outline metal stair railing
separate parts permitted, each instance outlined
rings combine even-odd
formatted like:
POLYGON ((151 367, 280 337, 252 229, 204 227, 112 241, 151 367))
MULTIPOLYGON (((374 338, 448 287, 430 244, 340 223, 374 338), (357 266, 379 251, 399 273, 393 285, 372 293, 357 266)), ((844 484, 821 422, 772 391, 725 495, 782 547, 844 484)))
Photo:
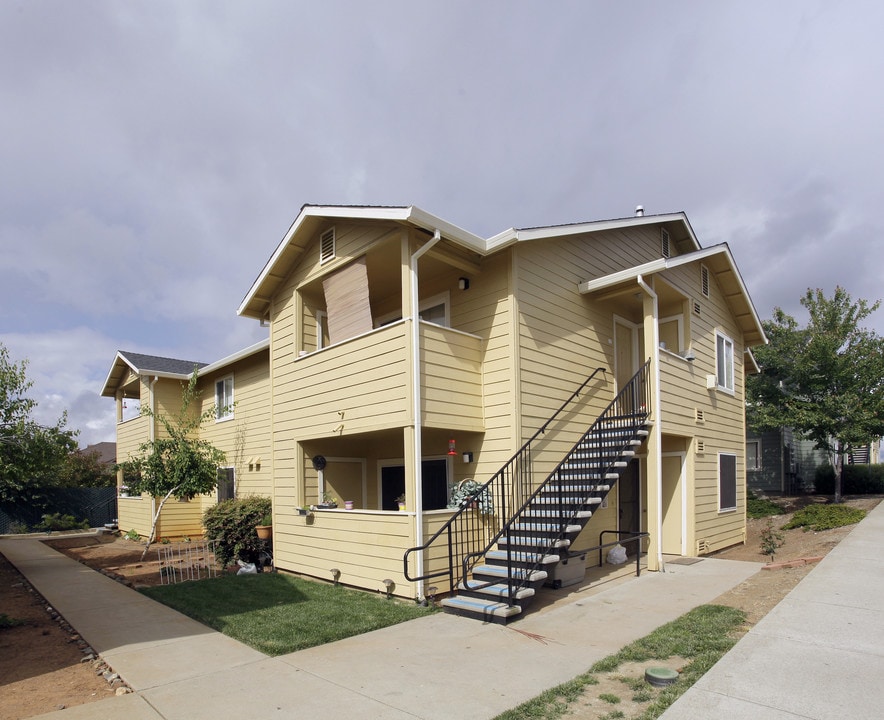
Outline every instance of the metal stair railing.
MULTIPOLYGON (((579 494, 586 501, 593 485, 584 479, 573 482, 566 481, 566 466, 579 451, 597 454, 579 463, 581 471, 595 480, 595 485, 605 485, 607 475, 614 474, 615 465, 623 456, 639 429, 647 423, 651 406, 649 375, 650 361, 647 361, 627 383, 560 463, 530 495, 521 506, 488 542, 486 547, 466 554, 462 560, 462 575, 460 579, 465 582, 473 566, 505 535, 507 540, 507 605, 513 606, 517 592, 531 583, 531 574, 543 565, 542 556, 549 553, 555 542, 566 535, 568 526, 576 519, 585 503, 572 503, 574 495, 579 494), (553 482, 557 482, 556 502, 547 504, 551 517, 557 520, 558 526, 554 535, 532 549, 540 558, 529 567, 522 566, 521 580, 515 581, 513 575, 512 527, 522 520, 523 513, 553 482), (605 454, 604 433, 616 433, 624 430, 628 432, 621 444, 605 454)), ((469 589, 477 591, 493 583, 469 583, 469 589)))
POLYGON ((422 545, 407 549, 403 558, 405 579, 413 582, 448 576, 452 593, 456 589, 458 583, 467 576, 455 578, 456 568, 460 567, 466 557, 484 553, 494 542, 489 543, 489 538, 497 538, 505 525, 492 526, 493 517, 499 521, 513 517, 511 507, 521 507, 521 499, 530 494, 534 488, 533 478, 532 445, 546 431, 549 426, 580 394, 599 373, 606 373, 605 367, 599 367, 585 380, 522 446, 497 473, 463 500, 451 518, 422 545), (447 568, 415 577, 409 574, 409 559, 412 554, 427 551, 441 542, 445 543, 447 555, 447 568), (487 509, 493 504, 493 511, 484 516, 480 510, 487 509), (493 503, 486 503, 489 497, 493 503))

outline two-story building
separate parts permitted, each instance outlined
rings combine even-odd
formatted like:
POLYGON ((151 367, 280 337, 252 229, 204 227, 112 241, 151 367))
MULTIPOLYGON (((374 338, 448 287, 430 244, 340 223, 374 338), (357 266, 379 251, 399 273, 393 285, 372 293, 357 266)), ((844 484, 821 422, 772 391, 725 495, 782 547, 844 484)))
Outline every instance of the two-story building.
MULTIPOLYGON (((765 341, 761 325, 728 246, 701 247, 684 213, 505 231, 486 239, 414 207, 304 206, 242 301, 237 313, 268 325, 266 419, 249 424, 267 435, 250 455, 260 455, 274 509, 274 551, 277 568, 408 597, 423 596, 429 576, 441 592, 449 589, 441 573, 454 556, 445 546, 451 491, 468 478, 481 484, 514 467, 523 485, 493 485, 493 509, 481 516, 484 532, 493 544, 532 492, 549 478, 593 424, 614 402, 619 392, 640 378, 641 443, 618 459, 616 472, 576 513, 585 529, 566 543, 572 548, 594 545, 602 528, 647 532, 648 568, 657 569, 669 554, 695 557, 744 541, 746 498, 744 376, 755 368, 747 349, 765 341), (304 511, 330 494, 339 508, 304 511), (519 449, 542 427, 527 454, 519 449)), ((104 393, 121 397, 137 383, 143 399, 154 376, 129 367, 111 372, 104 393)), ((248 418, 237 393, 236 417, 248 418)))

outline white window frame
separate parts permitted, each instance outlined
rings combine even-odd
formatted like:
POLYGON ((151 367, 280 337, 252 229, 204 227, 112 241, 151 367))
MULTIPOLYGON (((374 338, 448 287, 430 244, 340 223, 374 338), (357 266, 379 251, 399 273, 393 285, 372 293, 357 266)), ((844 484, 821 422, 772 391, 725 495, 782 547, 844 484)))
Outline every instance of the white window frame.
POLYGON ((748 440, 746 443, 746 467, 747 471, 756 471, 761 470, 762 465, 761 456, 762 447, 761 440, 748 440), (750 465, 750 458, 749 447, 754 445, 755 449, 755 463, 750 465))
POLYGON ((665 324, 672 322, 676 322, 677 326, 677 336, 678 348, 672 348, 666 347, 665 350, 677 355, 680 354, 685 346, 684 337, 684 316, 683 312, 658 319, 658 335, 659 333, 659 326, 665 324))
POLYGON ((215 393, 215 418, 216 422, 222 422, 230 420, 234 418, 234 376, 231 374, 216 380, 214 385, 215 393), (219 395, 219 385, 223 387, 219 395), (227 393, 228 383, 229 381, 229 396, 227 393))
POLYGON ((719 389, 732 393, 736 390, 734 384, 735 376, 735 354, 734 341, 729 337, 720 331, 716 331, 716 382, 719 389))
MULTIPOLYGON (((419 304, 419 314, 428 309, 440 305, 444 305, 445 322, 444 327, 451 327, 450 322, 450 293, 446 291, 421 300, 419 304)), ((398 310, 378 317, 375 321, 375 327, 380 327, 394 323, 402 319, 402 314, 398 310)))
POLYGON ((737 496, 738 484, 737 461, 737 454, 728 452, 718 452, 717 475, 718 509, 718 513, 728 513, 736 511, 738 503, 737 496), (734 498, 734 506, 722 507, 722 457, 734 457, 734 488, 733 492, 734 498))

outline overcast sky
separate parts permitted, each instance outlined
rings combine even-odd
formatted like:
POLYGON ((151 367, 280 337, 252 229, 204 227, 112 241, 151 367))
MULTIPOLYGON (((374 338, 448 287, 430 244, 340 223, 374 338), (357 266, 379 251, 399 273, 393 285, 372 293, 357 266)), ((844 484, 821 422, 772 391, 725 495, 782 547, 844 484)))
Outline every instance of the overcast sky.
MULTIPOLYGON (((884 4, 877 2, 481 2, 296 2, 0 0, 0 338, 16 360, 27 358, 40 418, 51 423, 66 409, 83 445, 114 438, 113 400, 98 396, 117 349, 212 362, 266 336, 256 322, 235 316, 239 303, 304 203, 416 205, 485 238, 508 228, 626 217, 641 203, 648 213, 686 211, 702 246, 728 241, 762 320, 777 306, 803 318, 798 300, 807 288, 844 286, 856 298, 881 299, 884 153, 884 4)), ((867 324, 884 334, 884 310, 867 324)))

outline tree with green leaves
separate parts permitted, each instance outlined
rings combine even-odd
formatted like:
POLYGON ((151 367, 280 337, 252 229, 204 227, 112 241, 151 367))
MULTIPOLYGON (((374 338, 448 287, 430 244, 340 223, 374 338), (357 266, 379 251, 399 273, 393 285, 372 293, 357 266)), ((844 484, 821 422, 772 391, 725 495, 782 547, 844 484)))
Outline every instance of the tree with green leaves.
POLYGON ((837 287, 832 297, 826 297, 821 290, 808 289, 801 302, 809 314, 808 324, 802 328, 794 318, 776 307, 773 319, 762 323, 770 343, 753 351, 762 373, 747 377, 747 419, 749 426, 757 430, 789 426, 815 442, 816 447, 828 453, 836 470, 835 502, 841 501, 841 480, 844 455, 884 434, 884 338, 862 326, 863 321, 879 308, 880 302, 854 301, 844 288, 837 287))
POLYGON ((32 417, 38 403, 27 394, 33 383, 27 377, 27 361, 15 362, 11 360, 8 349, 0 342, 0 503, 38 503, 42 501, 41 491, 48 486, 57 485, 64 474, 68 458, 77 449, 76 432, 65 428, 67 418, 64 414, 54 426, 46 426, 39 423, 32 417))
POLYGON ((153 418, 161 425, 156 438, 139 445, 139 455, 121 464, 125 477, 133 479, 128 481, 129 490, 161 499, 153 516, 151 531, 142 558, 146 555, 156 536, 156 527, 164 505, 171 497, 186 500, 213 491, 218 484, 218 468, 225 460, 224 453, 199 436, 202 423, 214 418, 216 410, 214 404, 198 415, 196 406, 200 395, 197 386, 197 369, 182 390, 182 401, 179 411, 172 415, 157 413, 143 407, 141 413, 153 418))

